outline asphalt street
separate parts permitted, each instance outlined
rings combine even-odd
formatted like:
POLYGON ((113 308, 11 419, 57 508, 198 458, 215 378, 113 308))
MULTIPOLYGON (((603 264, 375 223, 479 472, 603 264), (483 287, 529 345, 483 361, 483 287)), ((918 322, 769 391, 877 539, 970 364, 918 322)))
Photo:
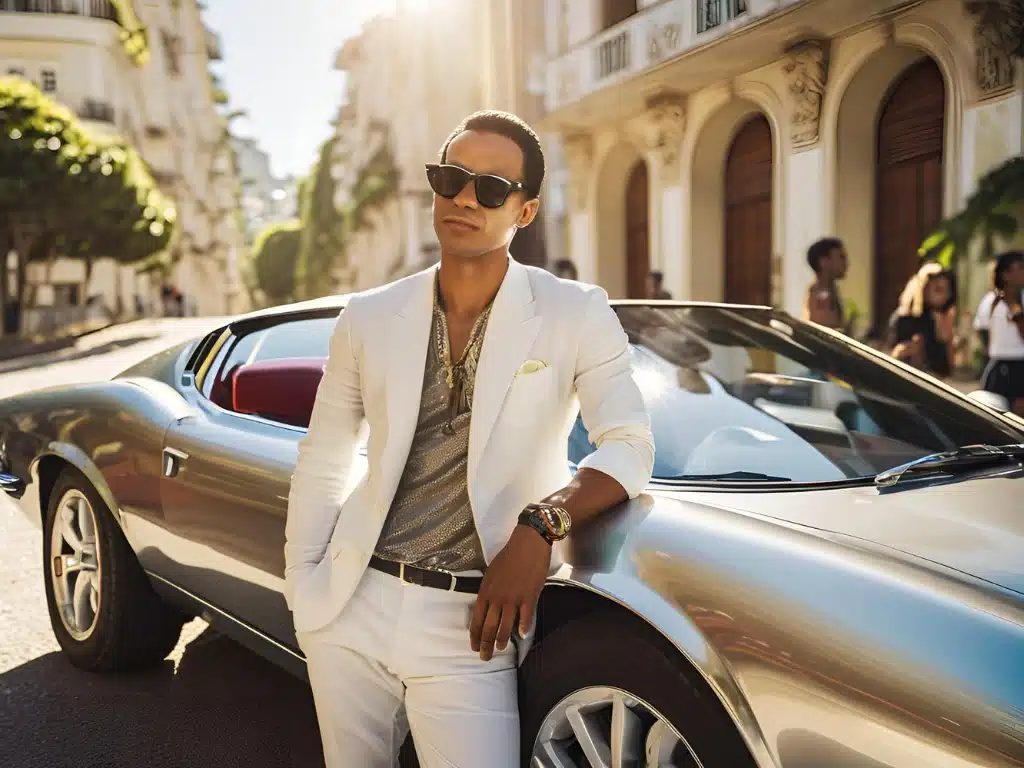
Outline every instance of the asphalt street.
MULTIPOLYGON (((158 669, 129 676, 102 676, 79 671, 65 661, 52 634, 44 599, 40 533, 7 498, 0 498, 0 768, 130 768, 323 766, 312 698, 307 685, 209 629, 201 619, 187 624, 176 649, 158 669)), ((76 347, 51 354, 0 363, 0 397, 55 384, 104 379, 165 346, 197 335, 219 323, 216 318, 144 321, 119 326, 81 339, 76 347)))

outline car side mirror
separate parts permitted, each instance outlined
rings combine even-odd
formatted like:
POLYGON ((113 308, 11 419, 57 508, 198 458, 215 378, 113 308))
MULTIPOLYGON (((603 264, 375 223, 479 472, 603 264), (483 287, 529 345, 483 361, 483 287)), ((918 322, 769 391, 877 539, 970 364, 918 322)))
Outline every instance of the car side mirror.
POLYGON ((1002 412, 1007 412, 1011 410, 1009 401, 1002 395, 984 390, 976 390, 969 393, 967 397, 992 409, 1002 412))

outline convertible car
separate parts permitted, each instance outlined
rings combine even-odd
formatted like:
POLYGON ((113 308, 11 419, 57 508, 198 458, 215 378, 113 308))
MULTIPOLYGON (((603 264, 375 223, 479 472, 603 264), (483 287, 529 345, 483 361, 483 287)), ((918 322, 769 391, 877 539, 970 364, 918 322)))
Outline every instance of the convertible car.
MULTIPOLYGON (((636 380, 650 408, 656 445, 655 475, 647 491, 564 541, 566 563, 541 595, 536 639, 520 670, 524 763, 539 768, 632 766, 954 768, 1024 765, 1024 421, 839 335, 769 308, 672 302, 616 302, 615 308, 630 339, 636 380)), ((186 617, 200 615, 223 632, 302 676, 305 668, 282 592, 284 532, 289 481, 344 297, 249 313, 193 342, 167 349, 102 382, 46 389, 0 401, 0 484, 42 529, 45 591, 54 633, 68 658, 82 668, 109 672, 157 663, 173 648, 186 617)), ((566 431, 568 462, 577 463, 593 448, 580 421, 566 431)))

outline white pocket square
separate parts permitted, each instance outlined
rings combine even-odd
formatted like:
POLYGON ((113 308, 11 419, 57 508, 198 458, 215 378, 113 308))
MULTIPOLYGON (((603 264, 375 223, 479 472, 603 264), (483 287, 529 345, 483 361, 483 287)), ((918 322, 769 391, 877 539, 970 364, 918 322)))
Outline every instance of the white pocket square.
POLYGON ((526 360, 519 368, 515 376, 530 374, 547 368, 547 363, 540 360, 526 360))

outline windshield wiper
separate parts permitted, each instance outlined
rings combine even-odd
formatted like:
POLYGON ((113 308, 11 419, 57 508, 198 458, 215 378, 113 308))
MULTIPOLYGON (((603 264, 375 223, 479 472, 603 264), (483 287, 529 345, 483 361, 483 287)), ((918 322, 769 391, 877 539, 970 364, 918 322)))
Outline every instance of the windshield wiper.
POLYGON ((773 476, 761 473, 744 471, 735 471, 735 472, 715 474, 697 474, 672 476, 665 479, 681 481, 756 481, 779 482, 790 482, 791 478, 785 477, 773 476))
POLYGON ((1019 463, 1024 457, 1024 444, 1014 444, 999 446, 983 444, 967 446, 951 451, 935 453, 892 468, 876 475, 874 479, 875 485, 881 487, 889 487, 897 484, 905 477, 949 469, 960 468, 972 468, 987 464, 996 464, 1015 461, 1019 463))

